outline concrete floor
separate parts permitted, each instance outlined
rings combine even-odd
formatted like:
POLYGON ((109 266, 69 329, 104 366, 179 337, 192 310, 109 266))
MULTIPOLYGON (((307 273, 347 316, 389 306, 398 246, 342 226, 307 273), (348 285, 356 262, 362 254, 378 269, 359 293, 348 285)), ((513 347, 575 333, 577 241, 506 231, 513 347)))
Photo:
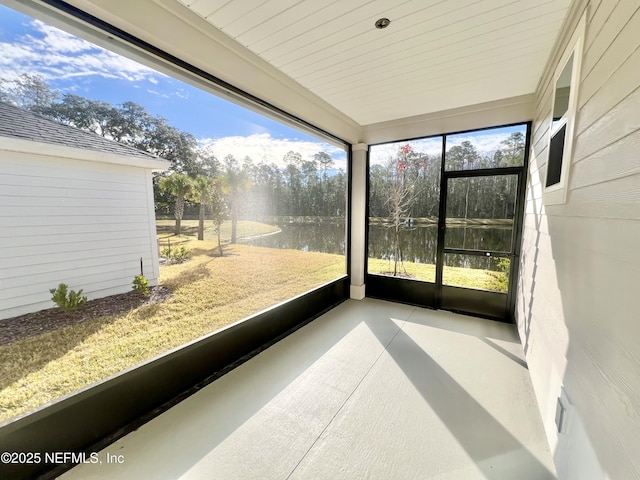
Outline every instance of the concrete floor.
POLYGON ((500 323, 370 299, 347 301, 99 453, 100 465, 81 464, 61 477, 65 480, 103 478, 132 479, 417 479, 556 479, 522 351, 514 327, 500 323))

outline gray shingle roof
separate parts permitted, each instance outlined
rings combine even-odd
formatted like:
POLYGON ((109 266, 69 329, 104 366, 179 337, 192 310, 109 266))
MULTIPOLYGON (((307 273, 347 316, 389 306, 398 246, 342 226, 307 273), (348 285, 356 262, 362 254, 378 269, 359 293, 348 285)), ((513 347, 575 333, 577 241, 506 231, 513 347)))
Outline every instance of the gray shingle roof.
POLYGON ((66 125, 4 102, 0 102, 0 136, 9 137, 53 144, 75 148, 146 159, 158 157, 134 148, 100 136, 96 134, 88 132, 66 125))

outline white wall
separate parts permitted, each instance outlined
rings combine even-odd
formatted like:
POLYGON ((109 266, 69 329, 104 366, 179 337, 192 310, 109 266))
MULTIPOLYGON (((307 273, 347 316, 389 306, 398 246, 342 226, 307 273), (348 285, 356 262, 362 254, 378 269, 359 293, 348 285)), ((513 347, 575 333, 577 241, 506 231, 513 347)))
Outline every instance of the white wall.
POLYGON ((5 151, 0 151, 0 319, 55 306, 48 290, 64 282, 73 290, 83 289, 89 299, 131 291, 133 277, 140 273, 140 257, 143 257, 144 273, 152 284, 157 284, 158 270, 157 244, 155 236, 155 222, 150 169, 5 151))
POLYGON ((573 2, 576 14, 550 61, 545 78, 538 89, 517 308, 517 320, 529 367, 560 478, 575 479, 601 478, 624 479, 640 478, 640 153, 640 1, 593 0, 573 2), (587 2, 586 28, 578 102, 576 132, 566 204, 544 206, 542 193, 547 161, 553 84, 551 76, 587 2), (555 425, 556 401, 562 386, 571 404, 566 432, 558 436, 555 425))

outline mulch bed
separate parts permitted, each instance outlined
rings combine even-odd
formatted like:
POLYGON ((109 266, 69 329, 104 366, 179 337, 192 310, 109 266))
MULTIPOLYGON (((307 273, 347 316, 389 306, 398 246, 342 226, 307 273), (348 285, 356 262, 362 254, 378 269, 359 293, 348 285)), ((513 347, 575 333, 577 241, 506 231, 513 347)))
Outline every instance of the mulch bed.
POLYGON ((110 296, 89 301, 77 310, 72 312, 65 312, 57 308, 48 309, 7 319, 0 320, 0 346, 19 340, 40 335, 44 333, 80 323, 104 316, 119 315, 141 306, 162 302, 171 296, 171 291, 162 286, 151 287, 149 297, 144 297, 134 291, 110 296))

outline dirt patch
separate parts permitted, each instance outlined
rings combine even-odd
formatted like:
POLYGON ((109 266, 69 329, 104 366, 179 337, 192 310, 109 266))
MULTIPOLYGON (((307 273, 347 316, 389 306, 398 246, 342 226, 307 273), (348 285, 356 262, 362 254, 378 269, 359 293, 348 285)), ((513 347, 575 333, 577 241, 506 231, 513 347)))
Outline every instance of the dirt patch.
POLYGON ((90 301, 76 311, 70 312, 65 312, 57 308, 48 309, 7 319, 0 320, 0 346, 19 340, 40 335, 55 330, 105 316, 120 315, 136 308, 146 305, 161 303, 171 296, 171 291, 163 286, 150 287, 150 297, 144 297, 133 291, 127 293, 114 295, 90 301))

